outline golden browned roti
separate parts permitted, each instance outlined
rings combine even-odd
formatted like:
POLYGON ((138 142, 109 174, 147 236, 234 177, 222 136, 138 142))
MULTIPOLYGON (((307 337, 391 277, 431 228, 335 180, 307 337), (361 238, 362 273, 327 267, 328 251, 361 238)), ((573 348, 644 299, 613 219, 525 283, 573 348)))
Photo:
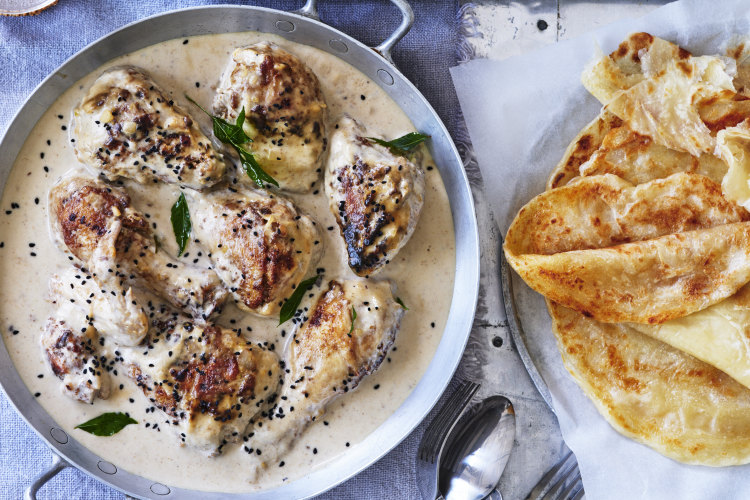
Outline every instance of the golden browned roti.
POLYGON ((643 32, 630 35, 615 51, 588 66, 582 76, 583 85, 605 106, 600 114, 575 137, 549 178, 547 189, 521 209, 507 232, 504 251, 509 263, 528 285, 548 298, 548 307, 564 364, 607 421, 620 432, 673 459, 693 464, 720 466, 750 463, 750 250, 750 161, 750 101, 745 95, 750 75, 744 44, 727 51, 729 58, 693 55, 678 46, 643 32))

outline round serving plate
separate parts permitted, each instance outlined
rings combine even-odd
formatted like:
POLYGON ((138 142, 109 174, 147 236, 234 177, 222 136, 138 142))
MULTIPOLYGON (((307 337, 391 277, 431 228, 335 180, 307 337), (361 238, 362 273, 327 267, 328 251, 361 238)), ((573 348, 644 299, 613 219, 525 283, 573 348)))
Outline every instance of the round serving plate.
POLYGON ((18 412, 61 459, 56 458, 49 470, 40 476, 27 491, 27 498, 34 498, 36 490, 47 480, 69 463, 110 486, 137 498, 224 499, 248 499, 305 498, 320 493, 348 479, 379 459, 409 435, 433 407, 448 384, 460 360, 471 329, 478 295, 479 275, 479 256, 478 233, 471 192, 461 159, 445 127, 427 101, 390 61, 390 49, 409 29, 414 15, 405 0, 392 0, 401 10, 404 18, 398 30, 375 50, 317 20, 314 0, 297 13, 247 6, 215 6, 190 8, 153 16, 126 26, 92 43, 65 62, 39 85, 18 112, 0 143, 0 187, 4 185, 22 145, 40 117, 61 94, 78 80, 114 58, 166 40, 197 35, 252 31, 269 33, 331 53, 358 69, 383 88, 404 111, 418 130, 431 136, 429 147, 448 194, 455 231, 456 260, 454 289, 447 323, 434 357, 420 381, 401 406, 379 427, 359 444, 322 467, 297 480, 257 493, 235 494, 180 489, 132 474, 104 461, 61 429, 31 394, 16 371, 4 342, 0 341, 0 385, 18 412))
MULTIPOLYGON (((521 320, 524 313, 517 303, 525 299, 517 297, 517 290, 522 289, 528 300, 530 291, 532 300, 540 298, 513 272, 505 257, 501 241, 500 246, 501 278, 502 296, 507 319, 512 338, 521 359, 534 385, 551 411, 555 413, 551 394, 540 370, 540 366, 545 366, 542 361, 543 354, 540 349, 535 349, 536 345, 529 340, 521 320)), ((539 311, 538 306, 531 311, 539 311)), ((542 305, 542 310, 547 310, 542 305)))

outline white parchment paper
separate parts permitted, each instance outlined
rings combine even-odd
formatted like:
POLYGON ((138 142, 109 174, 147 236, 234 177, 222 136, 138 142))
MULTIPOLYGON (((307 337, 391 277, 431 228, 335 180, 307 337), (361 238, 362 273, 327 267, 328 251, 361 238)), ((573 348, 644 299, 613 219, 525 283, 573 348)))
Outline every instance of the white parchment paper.
MULTIPOLYGON (((698 55, 721 53, 729 41, 750 34, 750 0, 685 0, 664 6, 641 18, 624 20, 575 39, 558 43, 532 53, 503 61, 475 60, 454 68, 451 72, 483 177, 486 194, 503 235, 517 211, 532 197, 543 191, 548 176, 575 135, 598 114, 602 105, 581 86, 580 75, 586 64, 598 56, 598 48, 609 54, 630 32, 645 31, 674 42, 698 55)), ((564 439, 577 456, 588 499, 750 499, 750 466, 715 468, 679 464, 621 435, 609 426, 567 373, 558 353, 543 299, 516 279, 517 304, 532 356, 549 387, 564 439)))

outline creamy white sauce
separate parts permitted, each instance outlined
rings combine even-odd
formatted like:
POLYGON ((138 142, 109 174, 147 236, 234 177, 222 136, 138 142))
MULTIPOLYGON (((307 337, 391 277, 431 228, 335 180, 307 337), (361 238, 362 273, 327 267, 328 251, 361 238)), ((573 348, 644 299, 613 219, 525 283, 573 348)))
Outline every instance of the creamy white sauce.
MULTIPOLYGON (((367 126, 370 132, 391 139, 415 130, 410 121, 382 89, 356 69, 328 53, 267 34, 249 32, 194 37, 169 41, 114 59, 75 84, 54 103, 32 131, 14 165, 2 195, 0 218, 0 327, 13 362, 31 393, 39 393, 38 401, 66 432, 104 459, 132 473, 173 486, 197 490, 238 492, 262 489, 299 478, 354 448, 397 409, 416 385, 434 355, 445 325, 452 295, 455 264, 454 233, 448 200, 442 181, 429 156, 425 158, 426 179, 425 204, 416 231, 406 247, 374 278, 394 280, 398 294, 408 307, 393 349, 377 372, 363 380, 359 388, 331 404, 325 416, 309 427, 284 459, 285 467, 272 467, 254 483, 247 482, 251 459, 239 445, 227 447, 221 456, 211 458, 181 446, 160 412, 146 413, 147 401, 138 388, 123 374, 114 377, 111 397, 86 406, 61 394, 59 380, 46 368, 39 343, 40 330, 54 309, 47 299, 48 279, 54 273, 72 266, 66 255, 55 246, 48 232, 47 194, 52 184, 72 169, 80 169, 67 130, 70 113, 97 76, 108 67, 128 63, 142 67, 210 132, 208 119, 186 103, 185 92, 207 107, 212 101, 214 88, 233 48, 267 39, 298 55, 318 76, 330 110, 331 126, 344 111, 367 126), (127 411, 139 422, 110 437, 95 437, 73 427, 106 411, 127 411), (157 422, 161 431, 152 430, 157 422)), ((325 254, 317 267, 325 268, 324 280, 356 277, 347 266, 344 245, 321 184, 317 193, 301 195, 283 194, 321 225, 325 254)), ((136 208, 147 214, 164 249, 174 256, 177 252, 169 219, 169 208, 179 195, 176 185, 142 185, 126 182, 136 208)), ((217 322, 235 328, 241 325, 250 339, 274 343, 279 354, 283 345, 281 330, 292 325, 276 326, 277 319, 261 319, 228 306, 217 322)), ((200 249, 191 242, 182 261, 210 265, 198 254, 200 249)))

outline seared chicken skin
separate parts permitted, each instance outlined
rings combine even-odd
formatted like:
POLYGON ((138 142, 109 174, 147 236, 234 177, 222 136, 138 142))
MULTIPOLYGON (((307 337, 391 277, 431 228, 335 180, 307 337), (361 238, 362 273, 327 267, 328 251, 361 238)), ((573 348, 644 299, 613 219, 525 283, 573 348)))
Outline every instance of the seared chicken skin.
POLYGON ((321 253, 320 235, 315 222, 307 216, 299 213, 291 203, 279 197, 265 195, 255 191, 236 192, 231 189, 219 192, 191 197, 190 206, 194 236, 209 253, 216 272, 231 292, 241 309, 263 316, 277 315, 282 303, 302 280, 312 274, 321 253))
POLYGON ((331 146, 326 173, 325 186, 331 210, 336 218, 346 245, 350 267, 358 276, 368 276, 374 274, 389 262, 407 242, 415 229, 424 202, 424 173, 421 167, 404 157, 393 154, 389 149, 368 140, 366 129, 346 115, 339 122, 337 129, 331 139, 331 146))
POLYGON ((189 115, 172 101, 168 95, 142 70, 132 67, 116 67, 105 72, 96 80, 80 104, 74 111, 72 122, 72 136, 75 140, 74 147, 78 159, 98 174, 111 181, 123 176, 143 183, 160 181, 179 184, 195 189, 207 188, 221 180, 225 172, 223 157, 213 149, 211 142, 200 130, 189 115))
POLYGON ((119 361, 125 365, 128 376, 134 380, 152 404, 164 412, 183 443, 212 455, 220 453, 226 443, 238 440, 252 418, 273 400, 281 379, 281 371, 276 354, 246 340, 233 331, 214 326, 201 327, 182 317, 176 316, 153 327, 144 347, 120 349, 119 361))
MULTIPOLYGON (((248 147, 254 154, 263 169, 277 181, 282 189, 299 192, 308 191, 318 181, 322 158, 327 142, 325 129, 326 105, 317 77, 299 58, 271 43, 266 42, 236 49, 220 81, 214 101, 214 113, 234 123, 244 106, 246 117, 244 131, 254 141, 248 147)), ((246 175, 239 175, 243 179, 248 179, 246 175)))
POLYGON ((129 196, 124 190, 110 187, 96 180, 84 178, 69 178, 56 185, 50 192, 50 210, 53 227, 65 248, 83 264, 93 270, 99 268, 100 272, 94 277, 103 288, 117 280, 136 286, 144 286, 200 320, 205 320, 225 300, 226 292, 215 272, 185 265, 156 250, 150 226, 142 214, 131 206, 129 196), (114 266, 101 266, 101 258, 110 259, 114 266), (113 239, 109 250, 101 251, 108 239, 113 239), (107 277, 106 274, 114 274, 115 278, 107 277))
POLYGON ((311 422, 324 414, 326 406, 340 396, 356 388, 363 378, 378 369, 395 339, 404 309, 393 299, 391 282, 366 280, 339 281, 329 281, 328 288, 319 295, 306 318, 296 318, 304 321, 298 331, 291 336, 285 349, 284 357, 286 373, 278 404, 270 410, 262 426, 256 426, 248 446, 263 450, 260 457, 265 467, 286 451, 311 422))

